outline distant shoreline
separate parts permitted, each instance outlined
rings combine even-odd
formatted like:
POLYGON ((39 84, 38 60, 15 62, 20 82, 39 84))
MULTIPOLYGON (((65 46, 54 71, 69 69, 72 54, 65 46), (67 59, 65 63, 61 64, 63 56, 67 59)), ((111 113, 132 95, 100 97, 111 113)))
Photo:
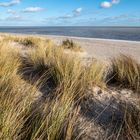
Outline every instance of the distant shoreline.
POLYGON ((53 38, 64 38, 75 39, 90 40, 96 40, 101 41, 99 40, 103 41, 107 41, 120 42, 125 42, 128 43, 126 42, 131 43, 140 43, 140 41, 128 40, 113 39, 98 38, 94 38, 84 37, 68 36, 60 35, 52 35, 38 34, 34 34, 22 33, 18 33, 4 32, 0 32, 0 34, 6 34, 21 35, 27 35, 31 36, 29 35, 34 36, 46 37, 53 38))
POLYGON ((56 36, 62 36, 80 38, 84 38, 91 39, 95 38, 96 39, 118 40, 135 41, 140 41, 140 27, 104 27, 84 26, 86 27, 78 26, 72 26, 66 27, 68 26, 63 26, 57 27, 58 26, 54 27, 5 27, 5 28, 0 27, 0 32, 10 33, 25 34, 39 35, 56 36))
POLYGON ((24 27, 29 28, 31 28, 36 27, 34 28, 47 27, 61 27, 59 28, 64 27, 89 27, 102 28, 113 28, 111 27, 116 28, 140 28, 140 26, 0 26, 0 28, 26 28, 24 27))
MULTIPOLYGON (((112 39, 96 38, 94 38, 82 37, 68 36, 52 35, 42 35, 40 36, 54 37, 59 37, 57 38, 61 37, 60 38, 62 37, 72 39, 77 39, 90 40, 99 40, 97 41, 103 40, 101 41, 105 40, 103 41, 109 41, 122 42, 128 42, 132 43, 130 42, 140 43, 140 41, 126 40, 112 39)), ((37 34, 36 34, 37 36, 39 35, 37 34)), ((35 34, 30 34, 33 35, 35 34)))

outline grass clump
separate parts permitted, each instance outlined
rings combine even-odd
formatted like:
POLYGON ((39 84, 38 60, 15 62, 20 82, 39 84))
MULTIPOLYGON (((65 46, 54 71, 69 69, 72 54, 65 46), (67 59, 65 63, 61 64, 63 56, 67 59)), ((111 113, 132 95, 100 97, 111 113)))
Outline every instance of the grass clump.
POLYGON ((121 56, 113 59, 112 60, 111 73, 110 77, 110 81, 108 82, 113 83, 114 83, 114 82, 120 85, 121 86, 131 88, 135 90, 136 91, 140 91, 140 64, 138 63, 132 58, 130 56, 120 55, 121 56))
POLYGON ((65 49, 68 49, 72 51, 79 52, 83 52, 83 50, 77 43, 73 42, 73 40, 66 39, 66 41, 65 39, 62 43, 62 47, 65 49))
POLYGON ((106 66, 101 62, 95 59, 92 59, 90 63, 88 65, 85 70, 87 75, 86 74, 87 80, 87 82, 92 82, 90 83, 92 86, 96 86, 94 85, 101 87, 101 88, 105 88, 106 86, 105 77, 106 79, 106 73, 107 69, 106 71, 106 66))
POLYGON ((28 110, 30 110, 31 105, 34 101, 36 96, 35 93, 34 88, 30 87, 30 85, 26 84, 17 74, 18 69, 20 65, 20 60, 15 51, 9 48, 3 44, 4 45, 3 47, 1 43, 0 54, 0 139, 6 140, 7 139, 20 139, 20 131, 23 126, 25 119, 24 121, 25 114, 28 114, 28 110))
POLYGON ((81 84, 78 88, 80 89, 82 87, 83 89, 87 87, 87 86, 91 84, 94 85, 98 85, 102 87, 105 86, 104 78, 105 72, 105 68, 101 63, 96 60, 92 60, 88 65, 88 66, 83 65, 79 58, 78 57, 65 54, 63 48, 58 48, 51 46, 51 47, 44 48, 46 47, 41 47, 35 48, 28 52, 27 57, 28 58, 23 59, 23 63, 21 67, 21 70, 24 75, 30 78, 31 81, 32 77, 34 82, 37 77, 41 77, 42 81, 51 87, 52 84, 54 88, 55 87, 63 82, 71 84, 74 79, 81 84))
MULTIPOLYGON (((71 113, 77 100, 76 99, 84 94, 85 86, 85 78, 79 61, 74 61, 74 58, 65 55, 62 48, 57 49, 52 47, 48 48, 35 48, 34 51, 29 51, 26 61, 24 61, 24 66, 20 68, 24 70, 23 74, 27 73, 30 71, 31 74, 34 73, 36 74, 32 77, 37 77, 37 75, 41 73, 39 80, 40 84, 44 87, 48 86, 47 90, 46 87, 43 92, 47 93, 46 92, 50 86, 48 85, 50 81, 50 76, 52 80, 53 78, 53 87, 55 84, 55 90, 51 90, 51 102, 47 101, 42 105, 38 112, 42 111, 44 115, 39 115, 40 117, 37 116, 33 113, 30 114, 34 114, 31 118, 29 122, 26 123, 27 126, 29 130, 29 135, 26 134, 25 139, 27 135, 27 137, 33 139, 52 139, 50 140, 57 139, 63 139, 68 136, 66 135, 65 137, 64 131, 68 134, 67 129, 63 129, 68 127, 66 126, 71 123, 66 119, 71 113), (34 124, 33 126, 31 125, 34 124)), ((68 131, 73 131, 69 129, 68 131)))
POLYGON ((49 46, 53 44, 54 44, 52 40, 48 39, 45 39, 40 37, 36 37, 29 35, 31 36, 25 36, 23 35, 19 37, 20 36, 14 35, 4 34, 2 35, 3 39, 3 42, 10 42, 17 43, 22 46, 26 48, 26 47, 28 48, 32 47, 30 48, 38 47, 43 45, 43 46, 47 45, 45 46, 49 46))
POLYGON ((17 42, 24 46, 30 47, 28 46, 34 46, 35 45, 33 40, 32 40, 28 38, 27 39, 23 39, 21 40, 15 39, 15 42, 17 42))

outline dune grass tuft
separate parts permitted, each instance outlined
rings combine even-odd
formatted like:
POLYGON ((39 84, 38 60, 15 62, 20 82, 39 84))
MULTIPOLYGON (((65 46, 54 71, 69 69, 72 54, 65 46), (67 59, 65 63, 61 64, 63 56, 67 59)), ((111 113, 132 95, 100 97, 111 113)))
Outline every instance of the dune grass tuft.
POLYGON ((34 87, 30 87, 30 85, 26 84, 20 77, 17 73, 18 69, 20 65, 20 60, 17 53, 13 49, 7 48, 9 46, 5 46, 5 43, 3 47, 1 43, 0 54, 0 139, 6 140, 7 139, 20 139, 20 131, 23 126, 24 118, 25 114, 28 114, 28 110, 30 110, 30 108, 31 104, 34 102, 36 95, 36 91, 35 93, 34 87))
POLYGON ((112 64, 111 68, 110 72, 111 70, 110 80, 109 82, 111 83, 114 82, 120 85, 121 86, 128 87, 133 89, 137 91, 140 91, 140 64, 138 63, 132 58, 130 56, 120 55, 121 56, 113 59, 111 60, 112 64))
POLYGON ((68 49, 72 51, 79 52, 83 52, 83 50, 77 43, 73 42, 73 40, 66 39, 66 41, 65 39, 62 43, 62 47, 65 49, 68 49))

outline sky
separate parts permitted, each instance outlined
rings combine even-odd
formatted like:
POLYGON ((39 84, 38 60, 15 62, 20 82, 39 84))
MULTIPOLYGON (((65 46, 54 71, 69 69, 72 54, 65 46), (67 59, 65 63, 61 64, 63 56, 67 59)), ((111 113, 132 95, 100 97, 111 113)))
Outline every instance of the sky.
POLYGON ((0 26, 140 26, 140 0, 0 0, 0 26))

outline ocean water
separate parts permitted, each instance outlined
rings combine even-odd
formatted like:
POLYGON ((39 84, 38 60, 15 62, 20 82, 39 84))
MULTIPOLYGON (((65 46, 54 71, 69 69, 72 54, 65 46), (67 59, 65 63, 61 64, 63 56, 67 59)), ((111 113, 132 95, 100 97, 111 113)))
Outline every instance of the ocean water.
POLYGON ((35 34, 50 35, 54 35, 71 36, 79 37, 92 38, 98 38, 109 39, 126 40, 136 41, 140 41, 140 27, 0 27, 0 32, 20 33, 27 34, 35 34))

